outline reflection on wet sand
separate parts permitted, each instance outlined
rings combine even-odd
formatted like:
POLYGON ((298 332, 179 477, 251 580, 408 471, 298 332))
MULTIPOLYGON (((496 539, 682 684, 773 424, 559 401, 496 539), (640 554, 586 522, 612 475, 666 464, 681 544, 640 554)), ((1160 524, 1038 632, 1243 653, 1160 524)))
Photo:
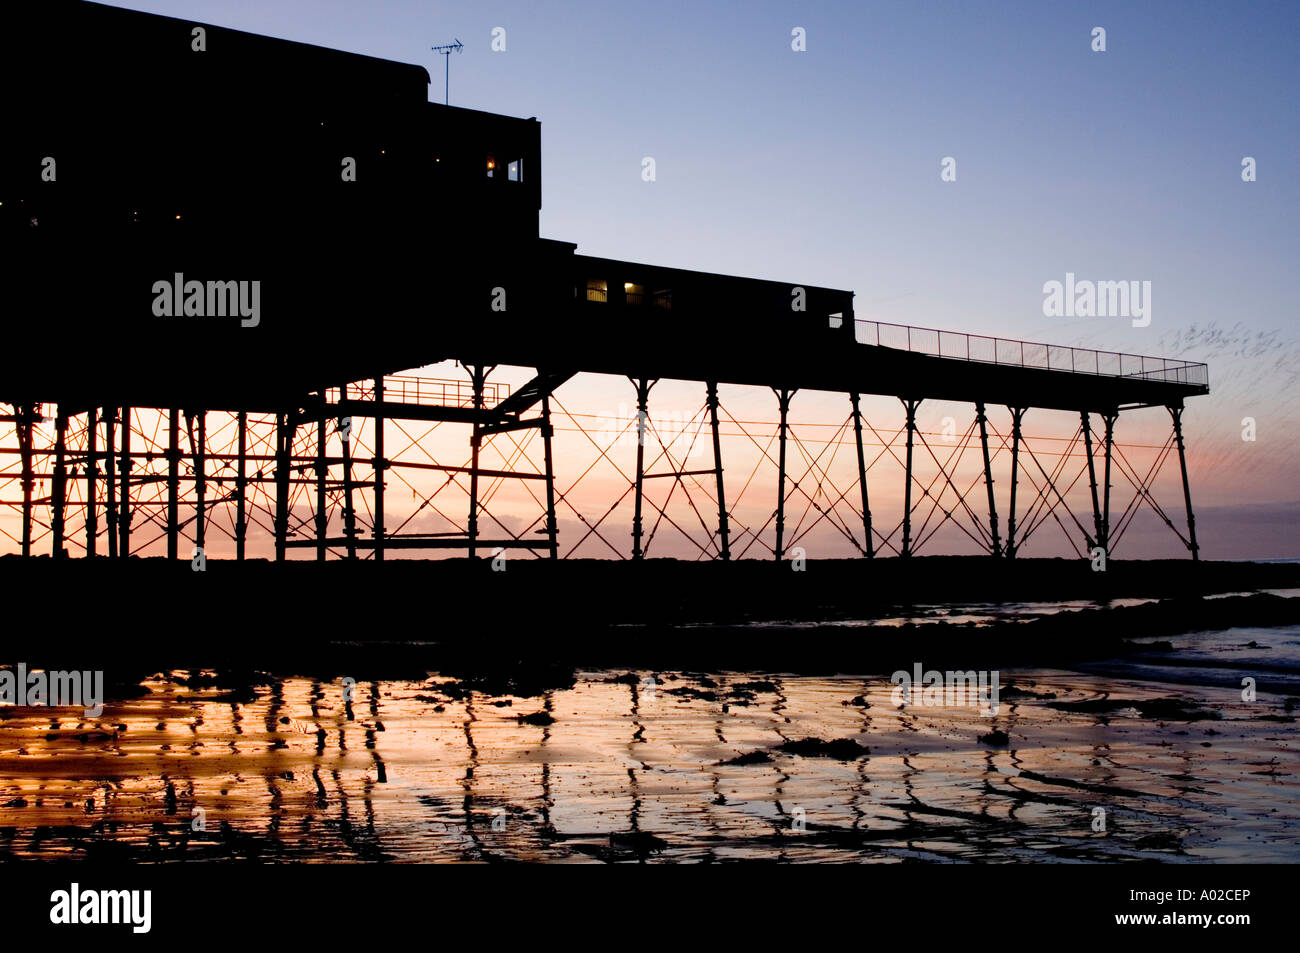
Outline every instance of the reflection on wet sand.
POLYGON ((347 702, 340 683, 278 677, 235 689, 178 672, 147 681, 148 695, 107 704, 102 717, 91 721, 72 709, 0 708, 0 852, 13 858, 62 856, 143 860, 482 861, 720 861, 757 858, 796 861, 997 860, 1295 860, 1300 809, 1292 784, 1297 766, 1294 725, 1276 697, 1245 704, 1235 691, 1060 671, 1003 672, 1003 706, 994 718, 967 707, 898 707, 887 677, 646 672, 580 672, 573 682, 523 695, 434 674, 424 681, 360 681, 347 702), (870 751, 838 757, 792 754, 780 746, 809 738, 855 740, 870 751), (1008 734, 1006 746, 979 741, 996 728, 1008 734))

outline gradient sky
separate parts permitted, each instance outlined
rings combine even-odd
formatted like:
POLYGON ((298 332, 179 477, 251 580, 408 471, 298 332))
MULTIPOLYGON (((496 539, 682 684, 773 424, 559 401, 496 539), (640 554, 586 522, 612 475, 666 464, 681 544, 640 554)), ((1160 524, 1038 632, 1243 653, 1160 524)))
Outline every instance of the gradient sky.
MULTIPOLYGON (((433 78, 430 99, 443 99, 443 61, 428 47, 459 38, 467 47, 451 61, 451 104, 542 120, 544 174, 542 235, 577 242, 581 253, 853 290, 860 318, 1209 361, 1213 394, 1192 402, 1187 415, 1195 499, 1210 512, 1250 503, 1256 521, 1297 531, 1300 413, 1296 384, 1300 116, 1300 4, 1211 2, 656 3, 281 0, 138 0, 118 5, 425 65, 433 78), (1117 318, 1045 318, 1042 285, 1070 271, 1084 279, 1152 281, 1152 322, 1144 329, 1117 318), (1107 52, 1092 52, 1090 33, 1096 25, 1107 29, 1107 52), (1239 439, 1242 416, 1257 418, 1256 443, 1239 439), (1240 180, 1243 156, 1258 160, 1258 182, 1240 180), (957 160, 957 182, 940 182, 940 159, 957 160), (642 157, 656 158, 657 181, 641 181, 642 157), (493 27, 505 27, 507 51, 490 50, 493 27), (807 52, 790 50, 793 27, 807 32, 807 52)), ((1259 532, 1231 514, 1217 518, 1219 555, 1249 555, 1259 532)), ((591 411, 608 415, 631 396, 584 383, 591 411)), ((843 399, 801 394, 807 415, 839 420, 843 399)), ((739 413, 772 417, 771 397, 738 395, 739 413)), ((950 412, 936 404, 925 427, 950 412)))

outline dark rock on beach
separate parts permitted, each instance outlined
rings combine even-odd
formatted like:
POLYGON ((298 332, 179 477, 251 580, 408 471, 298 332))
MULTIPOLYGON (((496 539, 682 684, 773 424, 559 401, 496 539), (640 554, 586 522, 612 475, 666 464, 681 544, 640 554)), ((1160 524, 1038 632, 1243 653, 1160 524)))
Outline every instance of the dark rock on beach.
POLYGON ((851 760, 869 755, 869 748, 850 738, 844 738, 828 741, 815 738, 805 738, 784 742, 776 749, 786 753, 807 757, 827 757, 842 760, 851 760))

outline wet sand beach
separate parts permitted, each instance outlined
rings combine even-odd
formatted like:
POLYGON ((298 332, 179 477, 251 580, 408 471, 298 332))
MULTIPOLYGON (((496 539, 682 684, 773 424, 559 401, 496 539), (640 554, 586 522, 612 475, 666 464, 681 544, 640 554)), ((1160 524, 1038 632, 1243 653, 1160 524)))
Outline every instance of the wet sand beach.
MULTIPOLYGON (((1300 696, 1300 593, 1284 589, 1277 595, 1194 600, 1136 598, 1119 602, 929 603, 838 623, 760 620, 729 628, 702 626, 661 633, 675 645, 762 646, 765 664, 746 668, 538 664, 475 666, 434 640, 384 648, 345 641, 293 672, 227 665, 107 675, 115 687, 98 719, 68 708, 0 707, 0 854, 11 859, 64 857, 145 862, 242 860, 345 861, 1051 861, 1294 862, 1300 855, 1296 714, 1300 696), (889 675, 899 659, 934 667, 975 658, 998 667, 1001 705, 992 717, 970 704, 899 704, 889 675), (857 651, 858 633, 877 639, 887 630, 896 636, 888 652, 857 651), (1187 620, 1219 621, 1215 613, 1253 623, 1200 628, 1187 620), (803 642, 837 644, 836 652, 804 654, 803 642), (1256 679, 1258 696, 1243 700, 1242 677, 1256 679), (1005 634, 1042 623, 1032 641, 1005 634), (960 649, 972 641, 1000 651, 960 649)), ((606 653, 635 660, 644 629, 606 653)), ((491 657, 496 632, 479 632, 480 659, 491 657)))

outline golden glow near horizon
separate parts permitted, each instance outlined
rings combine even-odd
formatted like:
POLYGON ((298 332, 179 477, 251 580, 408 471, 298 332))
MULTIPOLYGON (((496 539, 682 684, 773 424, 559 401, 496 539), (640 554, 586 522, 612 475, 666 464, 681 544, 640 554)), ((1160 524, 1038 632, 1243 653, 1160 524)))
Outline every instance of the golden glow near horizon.
MULTIPOLYGON (((632 496, 622 473, 633 474, 637 447, 635 393, 624 379, 584 374, 560 389, 554 404, 556 485, 567 490, 558 508, 560 555, 616 559, 629 554, 632 496)), ((843 395, 800 392, 792 405, 786 544, 805 548, 809 558, 854 556, 844 528, 861 538, 852 427, 842 429, 850 409, 843 395)), ((390 469, 386 471, 386 521, 390 533, 439 534, 465 530, 468 481, 400 464, 468 465, 468 428, 445 423, 434 432, 403 434, 401 421, 388 421, 385 430, 390 469)), ((744 558, 771 558, 776 482, 775 414, 771 395, 756 388, 720 387, 722 463, 729 472, 743 474, 728 500, 735 557, 759 534, 744 558)), ((1288 454, 1261 459, 1248 484, 1225 463, 1241 446, 1240 433, 1217 433, 1213 417, 1191 408, 1189 470, 1201 521, 1214 520, 1205 558, 1277 556, 1285 520, 1264 540, 1246 524, 1199 512, 1234 504, 1263 506, 1280 498, 1270 492, 1287 470, 1288 454)), ((956 524, 968 520, 924 446, 946 463, 954 484, 965 490, 983 471, 977 442, 959 453, 971 407, 928 400, 918 410, 917 478, 931 496, 914 495, 913 529, 918 539, 930 513, 922 554, 976 552, 974 543, 956 524), (944 505, 931 512, 936 496, 944 505)), ((701 384, 663 380, 651 396, 646 472, 707 470, 713 462, 701 384)), ((901 408, 895 399, 862 398, 873 524, 897 542, 902 503, 901 408)), ((707 537, 691 504, 713 525, 712 476, 696 474, 677 481, 646 481, 646 514, 667 513, 649 548, 650 555, 695 559, 707 537)), ((218 560, 233 557, 233 505, 211 503, 233 489, 233 417, 214 411, 208 415, 209 460, 207 553, 218 560)), ((1079 419, 1063 412, 1031 411, 1025 422, 1025 442, 1049 472, 1062 458, 1070 477, 1085 466, 1080 442, 1069 445, 1079 419)), ((0 553, 18 552, 21 533, 21 464, 13 424, 0 424, 0 553)), ((1144 474, 1168 435, 1168 416, 1154 410, 1123 415, 1116 434, 1127 461, 1144 474)), ((147 460, 152 433, 166 433, 165 414, 134 409, 132 476, 138 487, 165 488, 166 464, 161 453, 147 460)), ((488 512, 527 537, 540 526, 544 508, 521 481, 504 481, 485 502, 488 512)), ((1186 555, 1176 537, 1142 504, 1134 530, 1119 541, 1120 557, 1186 555)), ((540 438, 534 434, 485 441, 480 465, 487 469, 540 470, 540 438)), ((249 557, 270 557, 274 486, 268 469, 249 489, 249 557)), ((374 441, 374 421, 362 418, 353 431, 354 479, 360 530, 367 535, 373 468, 366 462, 374 441)), ((165 554, 165 533, 152 519, 165 519, 163 496, 146 493, 132 515, 132 550, 146 556, 165 554)), ((84 470, 68 481, 67 549, 74 558, 84 553, 84 470)), ((34 552, 47 555, 50 549, 49 458, 39 458, 34 552)), ((1031 535, 1024 556, 1074 556, 1060 525, 1050 517, 1031 535)), ((250 418, 249 453, 264 458, 248 465, 251 479, 274 451, 273 418, 250 418)), ((991 434, 992 460, 1003 522, 1010 453, 1009 441, 991 434)), ((1182 508, 1177 466, 1164 466, 1152 492, 1162 506, 1182 508)), ((315 488, 294 483, 290 510, 310 535, 315 488)), ((1042 478, 1022 447, 1022 526, 1042 478)), ((1089 525, 1091 505, 1086 474, 1064 493, 1071 511, 1089 525)), ((411 372, 423 380, 457 382, 464 371, 448 362, 411 372)), ((183 538, 193 537, 194 485, 182 482, 183 538)), ((328 499, 329 536, 340 535, 342 491, 333 488, 328 499)), ((1134 495, 1127 481, 1117 476, 1111 511, 1117 520, 1134 495)), ((491 379, 515 390, 532 376, 526 369, 502 368, 491 379)), ((302 427, 293 454, 311 458, 315 430, 302 427)), ((387 558, 442 558, 458 551, 390 551, 387 558)), ((107 524, 101 476, 98 552, 105 554, 107 524)), ((1010 430, 1005 411, 990 407, 990 426, 1004 437, 1010 430)), ((69 424, 72 447, 84 443, 83 415, 69 424)), ((38 427, 37 445, 53 446, 53 427, 38 427)), ((289 559, 314 559, 314 550, 294 548, 289 559)), ((969 493, 967 501, 981 518, 986 509, 969 493)), ((881 556, 893 552, 876 540, 881 556)))

